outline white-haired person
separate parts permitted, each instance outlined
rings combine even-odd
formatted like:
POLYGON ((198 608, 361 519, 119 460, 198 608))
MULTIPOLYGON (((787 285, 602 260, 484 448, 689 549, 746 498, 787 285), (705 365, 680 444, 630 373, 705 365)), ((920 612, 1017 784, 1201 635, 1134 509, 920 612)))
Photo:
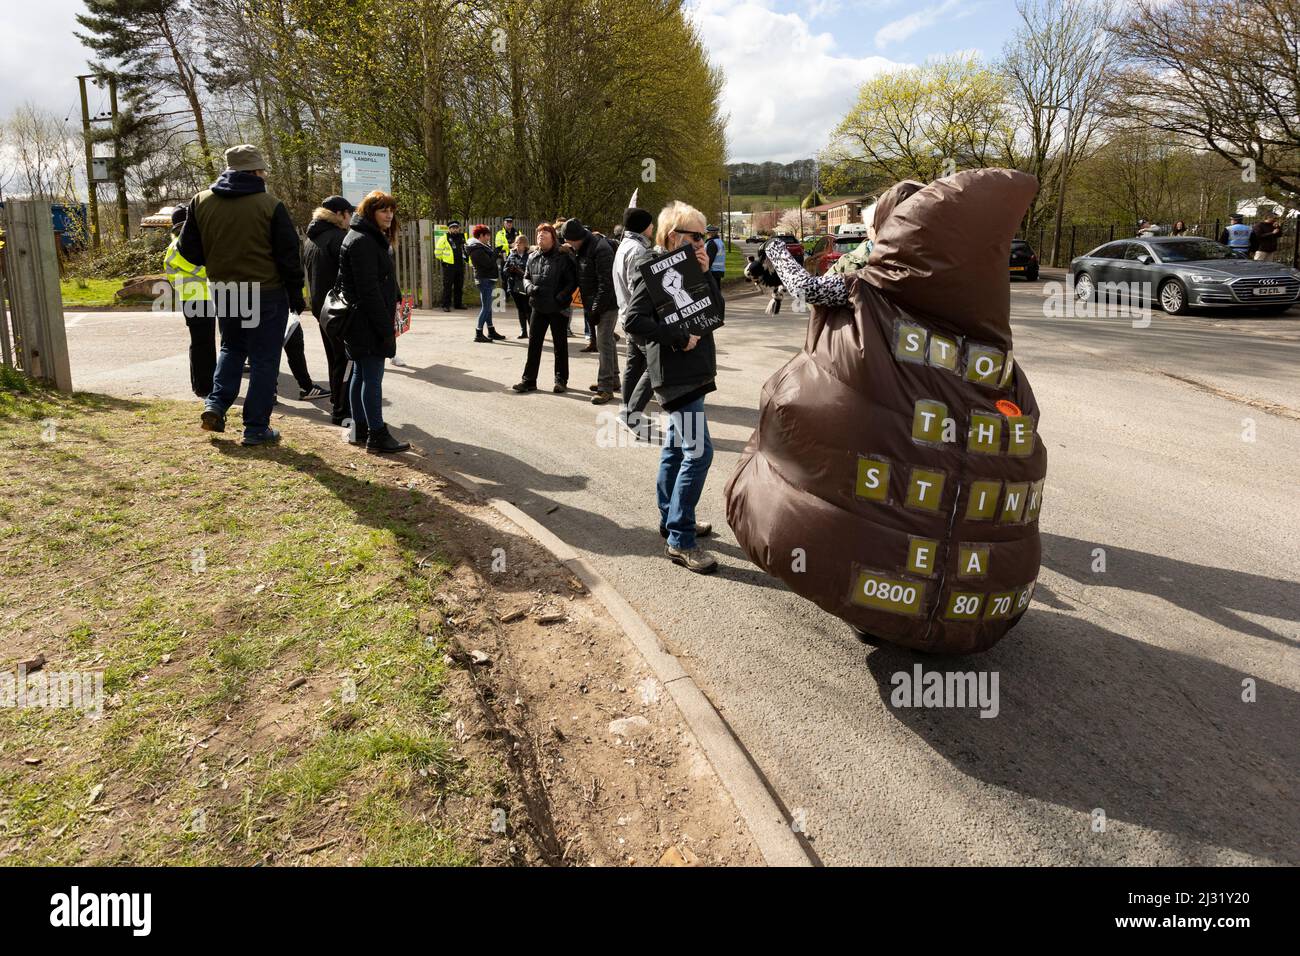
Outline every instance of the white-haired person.
MULTIPOLYGON (((697 336, 676 325, 665 325, 656 314, 646 282, 638 272, 633 278, 625 323, 626 332, 645 343, 646 360, 654 393, 669 418, 656 482, 660 534, 667 539, 666 556, 698 574, 716 571, 717 561, 697 544, 697 539, 711 534, 711 524, 696 522, 695 512, 714 455, 704 405, 705 396, 716 389, 716 358, 712 332, 697 336)), ((663 252, 688 246, 692 248, 719 302, 721 297, 716 278, 708 270, 708 255, 705 246, 707 220, 700 211, 682 202, 672 202, 659 213, 655 240, 663 252)))

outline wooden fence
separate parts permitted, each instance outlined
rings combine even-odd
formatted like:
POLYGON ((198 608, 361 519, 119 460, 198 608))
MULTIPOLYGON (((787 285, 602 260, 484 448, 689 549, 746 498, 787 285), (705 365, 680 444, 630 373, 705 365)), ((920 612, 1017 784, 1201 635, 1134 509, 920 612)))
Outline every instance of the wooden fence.
MULTIPOLYGON (((413 295, 417 308, 430 309, 441 299, 441 270, 434 254, 434 245, 439 227, 444 226, 425 219, 402 223, 399 227, 399 236, 394 252, 396 262, 398 282, 403 294, 413 295)), ((480 223, 487 226, 494 237, 503 224, 502 217, 471 218, 461 220, 466 235, 472 226, 480 223)), ((532 240, 536 224, 533 220, 515 219, 515 228, 532 240)), ((472 284, 468 277, 465 284, 472 284)))

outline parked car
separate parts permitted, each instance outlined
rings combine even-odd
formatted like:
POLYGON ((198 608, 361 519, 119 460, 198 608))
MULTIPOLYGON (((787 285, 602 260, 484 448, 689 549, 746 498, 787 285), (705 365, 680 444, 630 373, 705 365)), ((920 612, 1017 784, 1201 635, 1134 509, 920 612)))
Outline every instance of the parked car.
POLYGON ((779 239, 786 243, 788 251, 797 259, 802 263, 804 259, 805 253, 804 247, 797 238, 792 234, 787 233, 785 234, 775 234, 770 238, 779 239))
POLYGON ((865 240, 865 235, 824 235, 815 238, 813 243, 805 245, 805 266, 812 275, 823 275, 843 255, 853 250, 865 240))
POLYGON ((1300 272, 1279 263, 1253 261, 1226 246, 1209 239, 1183 236, 1119 240, 1107 243, 1070 262, 1075 291, 1080 301, 1117 293, 1121 283, 1125 292, 1136 287, 1169 314, 1181 315, 1194 308, 1252 307, 1265 314, 1280 314, 1300 301, 1300 272))
POLYGON ((1020 239, 1013 239, 1010 254, 1010 265, 1009 269, 1011 277, 1019 276, 1031 282, 1037 281, 1039 274, 1039 260, 1035 252, 1027 241, 1020 239))
POLYGON ((747 243, 758 243, 762 241, 761 237, 757 235, 751 235, 744 241, 747 243))

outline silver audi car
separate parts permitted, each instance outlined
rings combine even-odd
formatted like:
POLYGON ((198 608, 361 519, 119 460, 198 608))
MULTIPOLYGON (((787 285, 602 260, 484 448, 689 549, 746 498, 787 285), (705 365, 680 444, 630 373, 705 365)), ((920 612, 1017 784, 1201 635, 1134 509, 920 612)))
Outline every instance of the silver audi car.
POLYGON ((1279 263, 1255 261, 1215 241, 1192 236, 1124 239, 1109 242, 1070 262, 1075 294, 1082 300, 1127 296, 1130 302, 1140 297, 1157 303, 1166 313, 1178 315, 1199 308, 1248 307, 1265 314, 1280 314, 1300 301, 1300 272, 1279 263))

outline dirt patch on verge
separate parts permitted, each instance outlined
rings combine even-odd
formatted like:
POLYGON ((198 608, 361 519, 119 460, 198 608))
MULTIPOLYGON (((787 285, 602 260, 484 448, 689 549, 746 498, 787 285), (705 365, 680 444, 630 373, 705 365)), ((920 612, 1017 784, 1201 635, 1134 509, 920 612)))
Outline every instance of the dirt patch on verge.
POLYGON ((757 864, 762 861, 732 803, 670 699, 606 611, 559 562, 495 510, 433 474, 414 456, 386 460, 349 447, 333 429, 289 419, 279 448, 243 449, 233 432, 217 436, 197 430, 193 406, 6 388, 0 385, 0 572, 11 585, 0 596, 0 672, 42 656, 44 672, 99 674, 104 690, 99 720, 72 709, 0 707, 0 856, 15 863, 549 865, 757 864))

